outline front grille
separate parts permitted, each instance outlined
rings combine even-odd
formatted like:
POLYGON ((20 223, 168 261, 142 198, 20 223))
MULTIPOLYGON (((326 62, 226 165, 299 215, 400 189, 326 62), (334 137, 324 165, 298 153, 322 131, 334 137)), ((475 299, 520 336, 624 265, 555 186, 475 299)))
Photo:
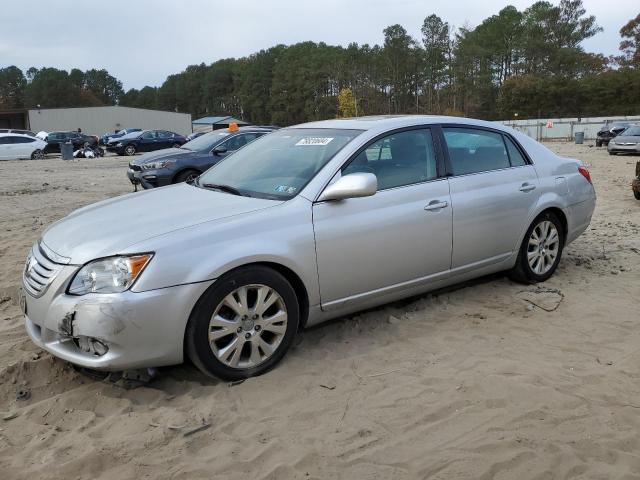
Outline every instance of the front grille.
POLYGON ((26 290, 35 297, 40 297, 45 293, 48 287, 62 268, 63 264, 54 262, 52 253, 45 253, 48 249, 42 247, 40 243, 35 243, 27 260, 23 274, 23 282, 26 290))
POLYGON ((142 171, 142 168, 138 165, 131 163, 129 163, 129 167, 131 170, 138 171, 142 171))

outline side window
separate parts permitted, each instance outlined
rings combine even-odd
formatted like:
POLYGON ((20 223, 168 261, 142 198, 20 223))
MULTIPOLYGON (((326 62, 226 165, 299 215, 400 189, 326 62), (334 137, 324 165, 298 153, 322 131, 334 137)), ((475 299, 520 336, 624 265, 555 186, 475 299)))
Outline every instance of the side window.
POLYGON ((375 174, 378 180, 378 188, 381 190, 423 182, 437 178, 437 161, 430 129, 416 129, 392 134, 376 141, 359 154, 348 164, 343 167, 341 173, 345 175, 358 172, 367 172, 375 174))
POLYGON ((511 166, 523 166, 527 164, 527 163, 520 151, 509 137, 504 136, 505 144, 506 142, 507 149, 511 164, 511 166))
POLYGON ((36 140, 32 138, 23 137, 19 137, 15 136, 17 137, 12 137, 13 141, 13 143, 19 144, 30 143, 36 140))
POLYGON ((172 136, 169 132, 163 131, 158 131, 157 134, 157 138, 164 139, 171 138, 172 136))
POLYGON ((146 132, 142 135, 142 139, 143 139, 147 140, 156 138, 156 136, 155 132, 154 132, 148 131, 150 132, 146 132))
POLYGON ((0 145, 5 145, 10 143, 10 137, 0 137, 0 145))
POLYGON ((498 133, 478 129, 451 127, 446 127, 443 131, 449 155, 453 175, 462 175, 506 168, 511 167, 502 135, 498 133))
POLYGON ((248 133, 244 135, 245 139, 245 144, 247 144, 260 137, 263 134, 255 133, 248 133))
POLYGON ((228 151, 233 151, 237 150, 243 146, 247 143, 247 139, 246 135, 236 135, 228 140, 225 144, 226 147, 228 151))

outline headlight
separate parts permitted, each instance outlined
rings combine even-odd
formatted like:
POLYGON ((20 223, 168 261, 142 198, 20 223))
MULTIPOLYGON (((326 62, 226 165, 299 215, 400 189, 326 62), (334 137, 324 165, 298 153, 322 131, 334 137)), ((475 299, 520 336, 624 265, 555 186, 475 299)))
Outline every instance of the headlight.
POLYGON ((94 261, 87 264, 80 269, 73 279, 68 289, 68 293, 74 295, 84 295, 90 293, 120 293, 130 288, 144 269, 153 256, 153 254, 139 254, 135 255, 111 257, 94 261))
POLYGON ((144 163, 141 165, 143 169, 148 170, 165 168, 176 163, 176 160, 160 160, 158 161, 153 161, 144 163))

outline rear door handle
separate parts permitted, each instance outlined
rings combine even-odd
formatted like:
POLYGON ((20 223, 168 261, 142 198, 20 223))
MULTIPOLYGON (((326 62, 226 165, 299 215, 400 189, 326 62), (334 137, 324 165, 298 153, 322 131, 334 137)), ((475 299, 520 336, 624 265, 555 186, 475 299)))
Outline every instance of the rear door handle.
POLYGON ((429 204, 424 207, 424 210, 429 211, 434 211, 439 210, 448 206, 448 202, 446 201, 432 200, 429 204))
POLYGON ((528 192, 533 190, 537 187, 535 185, 527 183, 523 183, 519 190, 522 192, 528 192))

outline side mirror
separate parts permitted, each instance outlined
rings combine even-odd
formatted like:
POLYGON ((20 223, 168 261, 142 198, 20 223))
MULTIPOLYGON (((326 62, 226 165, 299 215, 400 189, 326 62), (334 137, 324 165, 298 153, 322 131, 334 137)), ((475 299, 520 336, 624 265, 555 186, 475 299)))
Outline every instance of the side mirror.
POLYGON ((328 186, 322 193, 317 201, 331 201, 342 200, 350 198, 365 197, 374 195, 378 189, 377 177, 371 173, 354 173, 343 176, 334 183, 328 186))
POLYGON ((223 154, 227 152, 227 148, 225 146, 221 145, 219 146, 218 146, 213 149, 213 153, 214 155, 218 155, 223 154))

